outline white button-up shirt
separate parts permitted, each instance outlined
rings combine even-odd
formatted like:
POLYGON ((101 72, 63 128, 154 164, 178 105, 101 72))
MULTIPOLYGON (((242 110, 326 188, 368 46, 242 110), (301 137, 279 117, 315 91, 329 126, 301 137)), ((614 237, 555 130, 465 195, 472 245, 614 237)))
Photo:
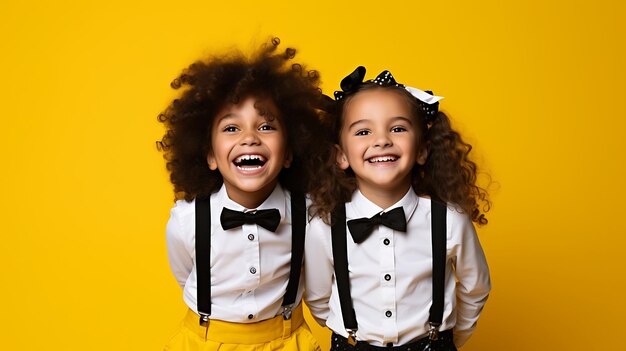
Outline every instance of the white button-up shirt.
MULTIPOLYGON (((237 211, 254 210, 247 209, 231 200, 228 196, 224 185, 218 192, 211 195, 211 296, 212 308, 211 319, 243 323, 256 322, 274 317, 281 312, 282 301, 287 287, 290 270, 291 250, 291 217, 290 194, 278 184, 273 192, 256 210, 267 209, 278 209, 281 216, 281 222, 275 233, 267 230, 255 224, 248 224, 224 231, 220 223, 220 214, 224 207, 237 211)), ((197 280, 195 262, 195 201, 189 202, 179 200, 172 209, 166 230, 167 245, 170 267, 178 283, 183 289, 183 297, 186 304, 197 313, 197 280)), ((296 303, 300 301, 303 289, 300 283, 296 303)))
MULTIPOLYGON (((348 264, 352 298, 358 324, 357 340, 363 340, 375 346, 384 346, 388 344, 403 345, 427 335, 429 314, 432 298, 431 201, 427 198, 418 197, 411 188, 400 201, 387 209, 382 209, 367 199, 357 190, 346 205, 347 220, 372 216, 402 206, 407 220, 407 233, 397 232, 382 225, 376 227, 370 236, 362 244, 355 244, 348 229, 347 234, 348 264)), ((440 330, 454 329, 455 344, 460 347, 470 337, 490 290, 490 281, 487 263, 471 220, 465 215, 452 208, 447 209, 447 255, 443 323, 440 330)), ((307 227, 305 265, 306 285, 305 300, 316 320, 344 337, 348 336, 343 323, 337 287, 334 274, 330 228, 319 218, 314 218, 307 227)))

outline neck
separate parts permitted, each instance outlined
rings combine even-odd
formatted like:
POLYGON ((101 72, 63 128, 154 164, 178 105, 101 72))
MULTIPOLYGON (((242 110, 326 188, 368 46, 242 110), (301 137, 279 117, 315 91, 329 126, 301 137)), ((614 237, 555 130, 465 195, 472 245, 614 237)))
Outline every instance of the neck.
POLYGON ((276 186, 277 182, 273 182, 273 183, 258 190, 253 192, 248 192, 231 185, 232 184, 225 183, 226 192, 228 197, 233 201, 247 209, 254 209, 260 206, 271 194, 276 186))
POLYGON ((363 195, 365 197, 370 201, 380 207, 386 209, 393 205, 402 199, 406 194, 410 187, 410 184, 405 184, 407 185, 400 186, 393 189, 387 189, 372 187, 360 186, 359 184, 359 189, 363 195))

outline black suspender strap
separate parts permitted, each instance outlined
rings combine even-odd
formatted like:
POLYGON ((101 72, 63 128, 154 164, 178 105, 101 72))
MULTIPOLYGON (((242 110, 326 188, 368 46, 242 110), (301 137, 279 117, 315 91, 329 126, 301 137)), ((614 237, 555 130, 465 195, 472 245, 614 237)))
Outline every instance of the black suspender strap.
POLYGON ((211 313, 211 286, 210 263, 211 241, 211 220, 210 197, 203 199, 196 199, 195 204, 195 241, 196 263, 197 285, 197 306, 200 317, 200 325, 205 326, 208 324, 211 313))
POLYGON ((438 327, 442 324, 444 305, 445 274, 446 260, 446 219, 447 209, 445 204, 435 200, 431 200, 432 244, 433 271, 432 274, 433 299, 430 311, 429 321, 430 325, 429 335, 432 340, 438 340, 438 327))
POLYGON ((306 216, 306 205, 304 195, 297 193, 291 193, 291 210, 292 232, 292 239, 291 262, 289 280, 282 304, 283 308, 283 315, 284 319, 291 319, 291 311, 295 302, 297 295, 301 272, 304 252, 306 216))
MULTIPOLYGON (((196 199, 195 206, 196 235, 195 240, 197 287, 197 306, 200 317, 200 325, 204 326, 208 324, 211 313, 211 274, 210 269, 211 235, 211 220, 210 197, 203 199, 196 199)), ((291 194, 292 236, 292 250, 289 280, 283 302, 283 316, 286 320, 291 318, 291 310, 296 299, 301 273, 305 239, 306 211, 305 197, 301 194, 291 194)))
POLYGON ((331 232, 332 248, 334 264, 335 277, 338 289, 339 296, 344 326, 350 335, 348 340, 351 344, 355 342, 356 333, 358 326, 351 296, 348 266, 347 249, 346 214, 345 209, 345 205, 340 205, 333 211, 332 218, 331 232))

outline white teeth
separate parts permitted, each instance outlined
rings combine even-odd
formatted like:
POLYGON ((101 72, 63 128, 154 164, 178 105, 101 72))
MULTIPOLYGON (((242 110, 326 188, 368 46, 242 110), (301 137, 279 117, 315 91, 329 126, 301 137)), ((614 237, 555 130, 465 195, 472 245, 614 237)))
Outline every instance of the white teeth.
POLYGON ((388 162, 397 160, 397 157, 391 156, 382 156, 378 157, 374 157, 367 160, 371 163, 382 162, 388 162))
POLYGON ((234 162, 238 163, 243 161, 246 160, 257 160, 263 162, 265 161, 265 158, 263 156, 259 155, 241 155, 234 160, 234 162))

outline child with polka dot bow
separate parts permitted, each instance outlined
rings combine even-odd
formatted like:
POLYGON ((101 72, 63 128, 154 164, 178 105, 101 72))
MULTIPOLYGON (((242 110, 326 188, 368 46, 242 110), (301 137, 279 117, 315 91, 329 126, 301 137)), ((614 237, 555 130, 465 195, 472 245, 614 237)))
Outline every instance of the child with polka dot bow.
POLYGON ((451 126, 448 117, 438 109, 440 97, 396 82, 392 74, 386 70, 373 80, 364 81, 365 67, 359 67, 341 82, 342 91, 335 92, 337 111, 328 128, 334 132, 335 154, 327 160, 324 186, 310 194, 319 216, 310 221, 307 230, 305 270, 307 288, 305 300, 316 320, 333 331, 331 350, 372 350, 382 347, 400 350, 454 350, 465 343, 472 333, 490 291, 490 279, 486 260, 472 223, 487 224, 484 213, 490 206, 486 191, 476 185, 477 165, 468 158, 471 148, 451 126))

